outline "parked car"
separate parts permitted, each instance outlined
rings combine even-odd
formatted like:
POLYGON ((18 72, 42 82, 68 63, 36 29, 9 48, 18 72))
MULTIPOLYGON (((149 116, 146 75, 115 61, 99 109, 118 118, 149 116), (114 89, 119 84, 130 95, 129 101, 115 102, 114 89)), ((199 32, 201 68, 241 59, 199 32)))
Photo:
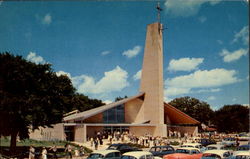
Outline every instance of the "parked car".
POLYGON ((202 138, 204 139, 200 139, 199 142, 202 146, 206 146, 211 144, 215 144, 217 143, 213 140, 202 138))
POLYGON ((201 159, 229 159, 231 155, 230 151, 226 150, 208 150, 204 152, 203 153, 201 159))
POLYGON ((229 159, 250 159, 250 152, 248 151, 242 151, 236 154, 237 155, 231 156, 233 157, 229 159))
POLYGON ((121 153, 117 150, 97 150, 99 151, 95 151, 91 153, 90 154, 87 158, 88 159, 120 159, 121 155, 121 153))
POLYGON ((238 147, 236 151, 234 151, 233 155, 234 153, 234 156, 238 154, 244 152, 242 153, 247 152, 250 154, 250 145, 242 145, 238 147))
POLYGON ((167 154, 171 154, 175 152, 174 148, 171 146, 154 146, 150 148, 149 152, 150 152, 155 156, 163 157, 163 156, 167 154))
POLYGON ((250 145, 248 144, 246 145, 242 145, 237 148, 237 151, 246 151, 250 150, 250 145))
POLYGON ((235 146, 236 144, 236 139, 234 138, 228 137, 230 138, 225 138, 222 140, 222 144, 226 146, 235 146))
POLYGON ((240 133, 238 136, 239 141, 249 141, 250 139, 250 133, 240 133))
POLYGON ((174 154, 170 154, 166 155, 163 156, 163 159, 200 159, 202 155, 202 154, 199 149, 190 147, 181 147, 183 148, 178 148, 175 152, 174 154))
POLYGON ((106 149, 109 150, 118 150, 122 153, 121 154, 132 151, 142 151, 140 149, 133 147, 130 146, 126 144, 117 143, 119 144, 112 144, 106 149))
POLYGON ((132 151, 134 152, 130 152, 124 153, 121 157, 121 159, 155 159, 152 153, 147 151, 132 151))
POLYGON ((225 146, 220 144, 210 144, 212 145, 208 145, 206 148, 206 150, 224 150, 225 148, 225 146))
POLYGON ((196 148, 200 150, 202 147, 203 146, 199 143, 185 143, 179 147, 189 147, 196 148))

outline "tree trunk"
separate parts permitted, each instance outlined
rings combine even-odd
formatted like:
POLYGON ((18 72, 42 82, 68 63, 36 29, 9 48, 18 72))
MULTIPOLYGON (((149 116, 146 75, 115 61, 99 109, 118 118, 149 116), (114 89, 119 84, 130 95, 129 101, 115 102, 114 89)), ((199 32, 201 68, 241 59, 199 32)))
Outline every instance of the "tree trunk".
POLYGON ((15 131, 11 133, 11 137, 10 150, 11 154, 14 154, 16 149, 16 143, 17 135, 17 131, 16 133, 15 131))

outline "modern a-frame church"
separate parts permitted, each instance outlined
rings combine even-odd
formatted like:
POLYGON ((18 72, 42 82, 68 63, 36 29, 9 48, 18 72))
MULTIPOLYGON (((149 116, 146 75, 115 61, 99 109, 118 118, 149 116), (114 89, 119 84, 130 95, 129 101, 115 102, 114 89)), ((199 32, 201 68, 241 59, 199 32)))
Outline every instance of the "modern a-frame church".
MULTIPOLYGON (((63 123, 55 125, 54 129, 43 130, 43 134, 48 134, 44 137, 40 136, 41 138, 46 139, 50 138, 53 139, 65 139, 65 133, 68 140, 81 142, 85 142, 88 137, 94 137, 96 132, 109 131, 109 132, 116 131, 127 131, 135 135, 139 135, 150 134, 154 136, 160 136, 164 137, 167 136, 168 131, 179 131, 182 135, 185 133, 193 134, 197 133, 199 121, 196 120, 170 105, 164 102, 163 98, 163 52, 162 29, 162 25, 159 22, 147 25, 147 32, 145 46, 140 89, 138 94, 134 96, 109 104, 96 108, 82 112, 78 112, 70 115, 63 118, 63 123)), ((38 135, 33 134, 34 137, 38 135)))

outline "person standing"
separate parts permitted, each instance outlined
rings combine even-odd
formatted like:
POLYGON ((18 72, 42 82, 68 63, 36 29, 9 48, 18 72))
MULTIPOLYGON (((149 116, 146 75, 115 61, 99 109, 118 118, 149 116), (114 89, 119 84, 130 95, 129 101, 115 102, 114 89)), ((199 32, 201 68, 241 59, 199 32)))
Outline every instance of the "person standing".
POLYGON ((42 152, 42 159, 47 159, 47 151, 45 147, 43 147, 42 152))
POLYGON ((66 144, 65 149, 66 155, 67 153, 67 159, 68 157, 72 159, 72 148, 70 144, 66 144))
POLYGON ((95 150, 98 150, 98 138, 95 138, 94 141, 95 150))
POLYGON ((30 146, 29 153, 29 159, 35 159, 35 148, 32 146, 30 146))
POLYGON ((56 159, 57 159, 57 154, 56 156, 57 150, 57 149, 56 145, 53 146, 49 149, 53 151, 53 158, 56 159))

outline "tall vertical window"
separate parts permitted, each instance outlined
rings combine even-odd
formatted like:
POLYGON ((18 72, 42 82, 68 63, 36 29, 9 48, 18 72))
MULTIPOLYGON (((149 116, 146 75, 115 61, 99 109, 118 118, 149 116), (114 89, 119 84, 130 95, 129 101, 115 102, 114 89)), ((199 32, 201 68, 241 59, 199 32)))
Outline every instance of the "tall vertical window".
POLYGON ((117 106, 111 109, 107 110, 104 112, 103 113, 103 122, 106 123, 123 123, 125 122, 124 113, 124 104, 117 106))

